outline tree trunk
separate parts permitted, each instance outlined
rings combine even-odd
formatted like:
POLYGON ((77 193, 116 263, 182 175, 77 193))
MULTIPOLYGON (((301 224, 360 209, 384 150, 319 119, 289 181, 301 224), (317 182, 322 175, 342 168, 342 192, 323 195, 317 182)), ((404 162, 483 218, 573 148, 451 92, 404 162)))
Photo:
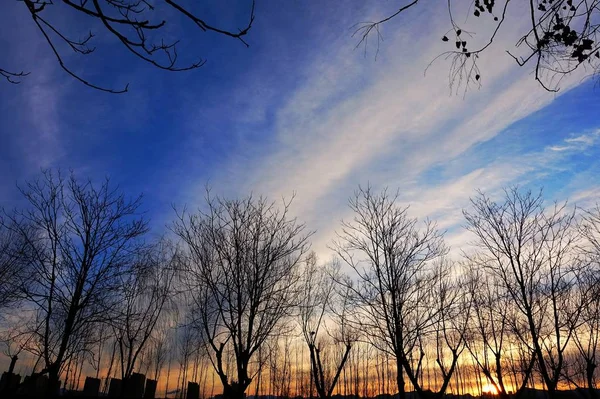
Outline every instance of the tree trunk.
POLYGON ((53 365, 48 368, 48 379, 49 377, 46 395, 47 398, 55 398, 59 396, 60 385, 59 374, 59 368, 57 365, 53 365))
POLYGON ((14 368, 18 359, 18 357, 19 356, 15 355, 11 357, 11 362, 9 367, 8 372, 9 375, 13 373, 14 372, 14 368))
POLYGON ((598 398, 598 395, 594 387, 593 379, 594 375, 594 372, 597 366, 595 365, 593 361, 589 360, 587 363, 586 371, 587 383, 588 390, 591 398, 594 399, 598 398))
POLYGON ((398 357, 396 360, 397 374, 396 372, 397 378, 396 377, 397 382, 398 392, 399 399, 404 399, 406 398, 405 391, 405 383, 404 379, 403 366, 400 359, 398 357))

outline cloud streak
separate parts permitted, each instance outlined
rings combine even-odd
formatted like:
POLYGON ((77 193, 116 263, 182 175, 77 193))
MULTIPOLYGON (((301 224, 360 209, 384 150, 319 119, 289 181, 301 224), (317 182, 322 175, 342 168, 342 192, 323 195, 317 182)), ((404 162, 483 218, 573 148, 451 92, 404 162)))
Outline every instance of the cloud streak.
MULTIPOLYGON (((50 59, 39 60, 41 74, 20 93, 24 105, 17 114, 27 122, 22 124, 19 138, 13 139, 24 155, 26 169, 53 166, 70 167, 100 176, 108 174, 136 189, 141 186, 153 207, 150 213, 161 227, 174 217, 169 204, 194 206, 200 203, 207 180, 216 192, 229 195, 264 194, 273 199, 297 193, 292 211, 316 231, 314 248, 328 258, 327 247, 341 219, 348 218, 347 199, 358 184, 399 189, 402 203, 411 204, 410 213, 420 218, 434 217, 453 240, 462 219, 461 211, 476 188, 492 192, 507 184, 544 184, 554 175, 564 190, 554 190, 562 196, 591 189, 598 182, 591 172, 575 165, 574 158, 596 152, 600 126, 556 126, 549 122, 546 136, 535 145, 530 133, 517 124, 556 103, 583 82, 580 75, 563 80, 559 96, 543 91, 525 68, 519 68, 503 50, 514 46, 519 26, 527 26, 516 7, 510 10, 513 25, 480 60, 483 88, 471 88, 463 99, 448 89, 448 64, 440 60, 425 70, 430 61, 448 48, 440 39, 448 28, 445 5, 441 4, 426 13, 410 13, 386 26, 377 61, 373 60, 374 48, 369 47, 366 58, 348 28, 365 15, 382 15, 381 10, 334 6, 286 10, 263 16, 263 31, 257 24, 258 50, 219 48, 213 61, 200 71, 181 77, 154 75, 146 69, 123 68, 133 81, 144 82, 147 89, 109 102, 93 93, 73 90, 55 71, 50 59), (85 126, 86 132, 77 132, 66 109, 74 115, 78 126, 85 126)), ((89 75, 108 79, 96 68, 90 68, 89 75)), ((2 171, 13 184, 16 173, 2 171)))
MULTIPOLYGON (((502 54, 481 59, 481 68, 486 75, 482 90, 471 90, 464 99, 447 95, 447 64, 439 63, 430 68, 427 76, 423 78, 423 67, 441 51, 437 29, 419 40, 423 48, 416 57, 406 58, 406 52, 392 50, 407 45, 405 37, 424 21, 417 19, 393 33, 383 49, 392 53, 385 56, 385 61, 370 64, 344 49, 337 49, 333 58, 327 45, 308 68, 312 72, 304 84, 291 92, 283 105, 277 108, 273 130, 274 144, 268 147, 269 152, 257 151, 254 158, 235 161, 227 170, 227 182, 236 181, 242 192, 252 191, 275 197, 297 194, 294 211, 311 226, 318 230, 314 240, 317 251, 324 254, 339 220, 348 216, 344 203, 358 183, 400 188, 402 200, 413 204, 411 211, 415 216, 439 218, 441 227, 450 229, 461 221, 460 209, 466 205, 475 188, 494 190, 503 185, 525 180, 543 168, 536 164, 541 154, 529 154, 522 163, 510 158, 497 162, 504 154, 492 154, 485 165, 471 165, 460 160, 467 152, 494 138, 516 122, 536 112, 556 100, 559 96, 542 91, 525 69, 518 68, 512 59, 502 54), (433 168, 444 168, 458 161, 465 173, 445 177, 440 184, 430 187, 424 175, 433 168)), ((586 145, 592 138, 580 135, 558 145, 572 147, 586 145)), ((581 83, 581 76, 572 76, 563 81, 561 95, 581 83)), ((508 48, 516 41, 509 35, 498 40, 497 48, 508 48)), ((430 23, 435 26, 443 26, 440 19, 430 23)), ((557 147, 550 147, 548 151, 556 151, 557 147)))

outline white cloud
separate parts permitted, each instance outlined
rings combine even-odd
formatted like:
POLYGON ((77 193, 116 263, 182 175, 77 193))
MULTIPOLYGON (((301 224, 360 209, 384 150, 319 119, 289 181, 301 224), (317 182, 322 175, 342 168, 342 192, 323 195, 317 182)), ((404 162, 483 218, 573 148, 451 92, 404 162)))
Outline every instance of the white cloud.
MULTIPOLYGON (((519 68, 503 51, 516 43, 519 27, 528 24, 519 17, 519 10, 512 8, 512 26, 480 60, 483 85, 481 90, 471 89, 464 98, 448 95, 448 63, 436 62, 423 77, 423 70, 434 57, 447 49, 439 38, 444 34, 447 22, 445 13, 412 15, 387 26, 378 62, 362 58, 362 54, 349 50, 356 42, 349 38, 346 46, 332 47, 325 41, 313 61, 307 63, 304 82, 288 95, 282 104, 262 104, 275 108, 275 136, 267 151, 244 156, 224 167, 221 175, 214 180, 240 187, 241 193, 254 192, 276 198, 297 193, 293 211, 312 228, 319 230, 313 238, 314 248, 325 258, 330 257, 327 247, 341 219, 349 217, 345 201, 358 184, 370 182, 375 188, 386 186, 400 188, 402 201, 412 204, 410 212, 415 216, 437 218, 441 228, 451 228, 462 220, 461 210, 476 187, 492 191, 517 180, 525 181, 560 166, 555 160, 560 158, 560 147, 590 145, 588 136, 575 136, 519 159, 511 159, 503 153, 490 153, 485 165, 473 166, 465 165, 466 172, 449 176, 441 183, 429 187, 422 174, 436 165, 444 169, 450 162, 459 162, 470 149, 493 138, 513 123, 543 108, 559 96, 542 90, 526 68, 519 68), (406 49, 418 49, 412 54, 406 49), (400 26, 393 33, 388 30, 400 26)), ((560 95, 582 82, 581 76, 571 76, 562 82, 560 95)))
POLYGON ((565 139, 563 145, 557 145, 551 146, 548 148, 552 151, 582 151, 590 147, 600 140, 600 129, 596 129, 596 130, 583 134, 565 139))
MULTIPOLYGON (((435 65, 424 79, 423 68, 441 49, 437 40, 438 32, 434 30, 431 35, 421 40, 425 46, 418 56, 407 58, 405 51, 386 57, 385 64, 376 63, 369 69, 356 67, 354 63, 361 61, 340 50, 334 63, 329 56, 326 65, 316 64, 312 78, 291 96, 288 102, 277 114, 278 151, 263 158, 242 176, 247 188, 274 196, 298 194, 294 210, 320 232, 315 237, 315 246, 320 250, 331 237, 332 227, 347 211, 335 206, 350 194, 347 187, 368 181, 377 186, 388 185, 417 193, 409 201, 418 203, 412 210, 456 207, 458 193, 472 193, 473 186, 510 181, 500 174, 492 176, 493 172, 475 172, 449 184, 448 189, 455 195, 446 195, 444 186, 434 188, 438 202, 424 203, 423 187, 410 185, 429 167, 456 159, 477 144, 492 138, 511 124, 550 103, 556 96, 540 89, 525 69, 519 69, 510 58, 501 53, 481 60, 481 67, 485 74, 484 89, 469 92, 464 100, 455 96, 447 96, 446 64, 435 65), (340 95, 352 87, 351 95, 340 95), (371 74, 366 82, 362 75, 371 74), (477 179, 477 173, 485 176, 477 179)), ((392 52, 405 41, 404 37, 416 26, 412 24, 400 30, 392 42, 386 42, 382 50, 392 52)), ((574 77, 563 83, 563 93, 581 80, 574 77)), ((514 39, 509 37, 498 42, 497 48, 509 47, 514 39)))
POLYGON ((575 204, 580 208, 585 209, 590 209, 600 204, 600 185, 596 185, 576 192, 571 195, 570 201, 575 204))

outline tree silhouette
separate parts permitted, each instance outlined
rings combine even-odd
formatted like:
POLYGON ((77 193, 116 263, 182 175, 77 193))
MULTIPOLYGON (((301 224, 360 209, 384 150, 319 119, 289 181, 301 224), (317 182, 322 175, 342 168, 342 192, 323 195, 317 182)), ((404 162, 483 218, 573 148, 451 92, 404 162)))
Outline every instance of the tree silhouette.
POLYGON ((144 350, 153 336, 155 329, 161 318, 165 316, 164 310, 174 306, 174 293, 172 288, 178 267, 178 256, 175 249, 171 243, 164 239, 138 252, 137 257, 133 264, 132 270, 121 278, 121 286, 116 294, 119 298, 119 305, 114 309, 113 316, 109 322, 114 329, 121 363, 121 377, 123 381, 127 381, 136 369, 137 363, 144 350))
POLYGON ((25 325, 21 326, 21 336, 28 337, 28 350, 43 360, 42 374, 48 373, 49 379, 49 396, 55 395, 59 387, 59 379, 65 368, 95 341, 95 328, 104 321, 114 306, 121 277, 128 272, 129 262, 137 246, 137 238, 146 232, 146 222, 137 215, 140 199, 130 201, 111 187, 108 180, 97 187, 90 182, 81 182, 72 175, 67 179, 46 170, 41 178, 29 183, 21 191, 29 207, 6 215, 8 229, 27 247, 20 261, 27 265, 29 284, 24 285, 21 294, 33 310, 32 319, 25 325))
POLYGON ((576 250, 580 237, 577 231, 574 211, 568 211, 565 204, 556 204, 548 210, 543 206, 541 193, 536 195, 529 191, 521 192, 517 187, 506 189, 501 203, 493 201, 481 191, 472 201, 472 210, 464 211, 468 229, 476 235, 479 249, 477 263, 496 278, 503 292, 514 304, 517 310, 512 321, 513 330, 535 359, 540 374, 550 396, 554 396, 563 373, 565 357, 579 321, 583 307, 579 301, 576 277, 582 268, 576 250))
POLYGON ((193 300, 194 312, 191 316, 203 342, 207 345, 210 355, 210 360, 223 386, 223 396, 228 399, 242 399, 253 377, 251 361, 258 350, 268 339, 279 334, 285 327, 281 323, 297 305, 300 262, 308 247, 304 226, 289 218, 289 202, 280 210, 263 198, 255 199, 251 197, 233 200, 212 197, 207 192, 207 210, 193 214, 181 213, 172 228, 186 245, 189 252, 189 265, 186 278, 193 300), (234 361, 232 374, 227 371, 227 350, 232 350, 234 361))
POLYGON ((141 242, 147 223, 139 214, 139 199, 128 200, 106 180, 98 185, 47 171, 21 189, 25 200, 22 208, 2 212, 0 223, 0 292, 3 302, 0 338, 3 353, 33 374, 50 375, 49 397, 55 395, 60 379, 66 389, 79 389, 81 377, 94 368, 96 378, 105 378, 104 391, 112 377, 127 380, 135 370, 161 380, 162 390, 184 396, 188 381, 198 382, 203 396, 215 396, 219 380, 226 399, 241 399, 250 388, 254 395, 317 396, 321 399, 343 396, 376 397, 380 394, 427 399, 474 392, 497 392, 502 399, 529 396, 529 389, 544 389, 551 399, 563 396, 558 389, 575 386, 585 397, 596 398, 600 352, 600 207, 585 210, 556 203, 545 205, 542 195, 512 187, 491 196, 479 191, 463 214, 473 241, 463 249, 460 261, 448 256, 443 237, 433 222, 413 219, 395 194, 361 187, 349 201, 354 218, 343 223, 332 248, 340 258, 319 265, 315 253, 307 254, 309 233, 290 214, 288 201, 280 208, 265 199, 249 197, 231 200, 207 195, 206 206, 195 213, 180 212, 171 228, 180 242, 163 239, 141 242))
POLYGON ((356 331, 349 326, 348 315, 348 299, 343 290, 342 293, 336 291, 336 280, 339 280, 339 263, 334 263, 330 265, 318 265, 316 256, 313 252, 307 259, 307 264, 304 273, 300 305, 300 325, 303 337, 309 349, 311 376, 319 399, 330 399, 336 387, 353 345, 358 339, 356 331), (337 362, 332 359, 327 359, 328 349, 331 353, 331 347, 338 351, 337 362))
POLYGON ((596 204, 595 208, 585 211, 580 229, 585 241, 582 246, 586 267, 577 275, 579 292, 582 297, 582 310, 580 327, 574 331, 574 342, 578 352, 586 385, 591 397, 599 397, 595 385, 598 362, 600 358, 600 206, 596 204))
MULTIPOLYGON (((395 360, 397 385, 400 399, 405 399, 405 374, 417 392, 422 390, 418 377, 422 371, 423 352, 420 343, 423 336, 433 331, 440 309, 437 305, 431 282, 436 281, 441 270, 434 265, 447 251, 441 234, 433 222, 426 222, 420 229, 416 220, 407 216, 407 209, 397 204, 397 196, 391 195, 385 190, 378 195, 369 187, 365 189, 360 188, 350 200, 349 205, 354 214, 353 222, 343 222, 342 229, 333 245, 338 256, 351 267, 355 275, 354 279, 347 279, 345 284, 357 309, 356 322, 373 345, 386 352, 395 360), (410 359, 417 359, 416 364, 410 359)), ((451 372, 443 378, 451 378, 451 372)))
POLYGON ((501 398, 509 399, 511 389, 517 398, 524 392, 534 370, 536 356, 529 351, 525 351, 526 355, 524 359, 520 357, 515 359, 509 355, 511 348, 518 348, 520 343, 517 337, 524 335, 524 330, 514 333, 514 307, 510 298, 502 293, 500 281, 495 277, 485 273, 477 257, 471 254, 467 258, 466 268, 469 278, 467 286, 471 298, 472 308, 469 332, 466 341, 468 351, 477 366, 486 378, 488 384, 492 385, 501 398))
POLYGON ((12 231, 9 226, 4 226, 4 221, 0 216, 0 321, 2 318, 2 314, 4 310, 15 305, 22 296, 21 293, 24 287, 28 282, 27 276, 28 270, 26 263, 22 262, 23 256, 28 249, 24 242, 12 231))

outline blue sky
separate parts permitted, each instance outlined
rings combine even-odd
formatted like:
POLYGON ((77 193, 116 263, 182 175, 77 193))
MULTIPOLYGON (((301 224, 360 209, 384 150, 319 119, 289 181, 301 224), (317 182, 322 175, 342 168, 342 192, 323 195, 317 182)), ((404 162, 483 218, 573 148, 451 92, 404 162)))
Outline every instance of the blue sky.
MULTIPOLYGON (((79 176, 98 179, 108 175, 131 195, 145 194, 144 206, 158 231, 174 217, 171 205, 199 205, 207 181, 217 193, 228 195, 263 194, 275 199, 296 193, 293 210, 315 233, 313 248, 328 258, 327 246, 342 218, 348 218, 347 199, 359 184, 398 189, 412 216, 435 218, 448 233, 448 242, 456 247, 463 244, 466 236, 456 227, 462 223, 461 211, 477 188, 496 194, 504 185, 517 184, 536 189, 543 186, 548 199, 567 199, 586 207, 600 199, 600 95, 593 81, 574 75, 563 81, 558 95, 543 91, 533 80, 530 69, 518 67, 503 51, 513 47, 522 22, 518 8, 510 10, 514 27, 501 36, 481 62, 482 87, 452 95, 448 87, 448 63, 437 62, 423 75, 428 63, 445 49, 440 39, 448 30, 444 9, 416 9, 385 26, 380 51, 375 61, 373 45, 366 52, 354 49, 358 39, 351 37, 353 24, 381 16, 394 9, 395 3, 352 1, 336 2, 258 0, 255 25, 247 38, 250 48, 216 35, 200 34, 189 25, 169 27, 169 35, 192 37, 182 42, 181 56, 202 55, 209 62, 193 72, 171 73, 152 69, 119 48, 110 38, 99 34, 96 53, 88 57, 67 56, 67 61, 82 75, 102 84, 118 87, 129 81, 130 93, 114 96, 86 88, 61 71, 27 15, 23 2, 9 2, 0 16, 0 58, 3 68, 31 70, 31 75, 17 86, 0 82, 0 201, 5 207, 19 204, 15 183, 34 177, 42 167, 72 168, 79 176)), ((207 15, 228 27, 242 26, 246 1, 229 8, 217 1, 205 3, 207 15)), ((54 15, 71 33, 84 34, 83 23, 57 11, 54 15)))

